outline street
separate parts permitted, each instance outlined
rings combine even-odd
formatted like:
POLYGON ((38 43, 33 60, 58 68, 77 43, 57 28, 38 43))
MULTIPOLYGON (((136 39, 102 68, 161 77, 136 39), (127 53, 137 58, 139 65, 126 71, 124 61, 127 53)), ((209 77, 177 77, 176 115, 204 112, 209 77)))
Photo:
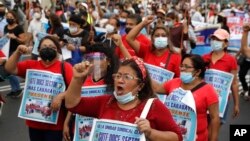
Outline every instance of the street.
MULTIPOLYGON (((17 117, 20 104, 21 100, 21 98, 17 99, 10 98, 6 98, 6 103, 3 108, 2 116, 0 118, 0 133, 1 141, 28 141, 29 139, 28 134, 28 130, 25 124, 24 120, 17 117)), ((232 121, 231 117, 233 102, 232 98, 231 97, 229 108, 227 123, 222 126, 220 130, 219 137, 219 141, 229 141, 229 134, 230 124, 233 124, 250 125, 250 119, 249 121, 250 114, 249 110, 250 106, 250 101, 245 101, 241 96, 240 98, 240 110, 241 114, 240 115, 237 119, 233 120, 232 121)), ((8 84, 7 82, 0 82, 0 91, 3 97, 7 94, 8 87, 5 87, 9 85, 8 84)))

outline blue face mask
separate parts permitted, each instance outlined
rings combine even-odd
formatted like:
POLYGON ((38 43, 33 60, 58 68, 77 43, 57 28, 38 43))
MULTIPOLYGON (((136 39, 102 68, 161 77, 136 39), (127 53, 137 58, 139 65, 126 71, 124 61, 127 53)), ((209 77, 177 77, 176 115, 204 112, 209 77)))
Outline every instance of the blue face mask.
POLYGON ((168 23, 167 21, 167 26, 170 28, 172 28, 174 25, 173 21, 169 21, 168 23))
POLYGON ((160 49, 167 47, 168 43, 168 38, 166 37, 156 37, 154 40, 154 44, 155 48, 160 49))
POLYGON ((222 41, 212 40, 211 41, 211 47, 213 51, 218 51, 223 50, 223 42, 222 41))
POLYGON ((195 78, 193 76, 191 72, 181 72, 180 75, 180 79, 181 79, 183 83, 188 84, 186 83, 191 83, 195 78))
POLYGON ((117 94, 115 90, 113 93, 117 101, 121 104, 125 104, 132 101, 137 97, 135 96, 134 95, 133 97, 132 92, 130 92, 126 94, 119 96, 117 94))

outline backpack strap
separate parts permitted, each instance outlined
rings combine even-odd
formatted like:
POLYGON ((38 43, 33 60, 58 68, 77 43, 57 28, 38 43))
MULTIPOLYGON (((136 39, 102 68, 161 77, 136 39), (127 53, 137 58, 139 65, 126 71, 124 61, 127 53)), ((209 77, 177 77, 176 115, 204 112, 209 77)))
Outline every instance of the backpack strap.
POLYGON ((206 82, 202 82, 200 83, 193 88, 191 90, 192 93, 202 87, 207 84, 206 82))

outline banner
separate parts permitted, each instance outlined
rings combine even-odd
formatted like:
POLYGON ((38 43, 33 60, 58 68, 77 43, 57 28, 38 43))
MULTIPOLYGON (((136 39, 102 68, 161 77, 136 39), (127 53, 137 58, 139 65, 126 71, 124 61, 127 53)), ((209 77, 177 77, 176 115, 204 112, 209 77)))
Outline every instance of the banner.
POLYGON ((144 140, 140 140, 140 137, 141 135, 135 124, 124 122, 112 120, 99 120, 95 119, 94 122, 93 126, 93 130, 91 131, 90 140, 88 141, 146 141, 144 140))
POLYGON ((2 36, 4 37, 0 38, 0 49, 6 57, 7 60, 9 57, 9 53, 10 43, 10 39, 6 36, 2 36))
POLYGON ((46 36, 50 35, 49 34, 41 32, 38 32, 37 34, 37 38, 34 44, 32 51, 33 54, 38 55, 39 55, 38 51, 38 47, 41 40, 43 38, 46 36))
POLYGON ((195 141, 196 139, 197 119, 195 102, 192 94, 191 91, 187 91, 182 89, 183 88, 178 88, 169 94, 170 95, 166 98, 165 105, 167 106, 171 113, 175 121, 178 125, 180 127, 183 138, 183 141, 195 141))
MULTIPOLYGON (((174 73, 168 70, 152 65, 145 63, 144 64, 149 73, 151 78, 161 84, 165 82, 165 81, 169 81, 169 80, 173 79, 174 73)), ((157 94, 158 97, 163 103, 166 97, 166 95, 164 94, 157 94)))
POLYGON ((21 105, 19 110, 18 117, 25 119, 41 122, 53 124, 56 124, 58 119, 59 111, 53 111, 50 109, 51 101, 53 97, 60 93, 65 91, 65 85, 64 80, 61 74, 53 73, 52 72, 36 70, 30 69, 31 70, 27 70, 25 83, 23 95, 21 105))
MULTIPOLYGON (((73 141, 89 141, 90 134, 93 124, 93 120, 97 118, 95 118, 83 116, 76 114, 74 137, 73 141)), ((101 85, 99 86, 86 86, 82 87, 82 89, 81 96, 84 97, 99 96, 104 94, 108 94, 107 90, 106 92, 107 86, 105 85, 101 85)))
POLYGON ((228 102, 228 98, 230 91, 232 83, 234 76, 232 74, 217 70, 213 69, 207 69, 205 73, 205 81, 210 84, 214 87, 219 97, 219 113, 220 117, 223 117, 225 112, 226 107, 228 102))

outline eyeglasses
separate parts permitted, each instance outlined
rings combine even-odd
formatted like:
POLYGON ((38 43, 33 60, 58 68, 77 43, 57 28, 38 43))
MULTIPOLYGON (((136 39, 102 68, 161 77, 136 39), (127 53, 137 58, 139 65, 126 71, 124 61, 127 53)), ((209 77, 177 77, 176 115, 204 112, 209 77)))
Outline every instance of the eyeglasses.
POLYGON ((194 67, 186 65, 180 65, 180 69, 189 69, 194 68, 194 67))
POLYGON ((140 79, 131 75, 127 74, 115 73, 117 74, 113 74, 112 76, 114 80, 119 80, 121 78, 126 81, 134 80, 135 79, 140 79))

